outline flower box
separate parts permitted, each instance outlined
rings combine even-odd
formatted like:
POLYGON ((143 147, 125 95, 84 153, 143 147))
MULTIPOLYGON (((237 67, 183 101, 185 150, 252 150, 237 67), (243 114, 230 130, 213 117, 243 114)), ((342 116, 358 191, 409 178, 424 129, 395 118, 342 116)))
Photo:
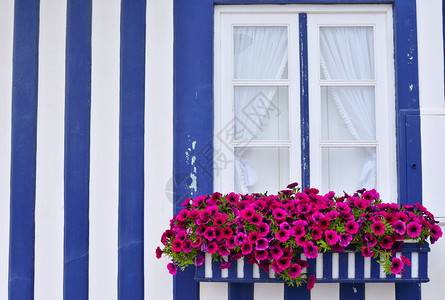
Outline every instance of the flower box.
MULTIPOLYGON (((365 257, 360 253, 349 250, 339 253, 328 252, 324 253, 320 253, 316 259, 308 259, 309 267, 307 273, 316 275, 316 283, 343 283, 392 282, 428 282, 428 252, 430 251, 429 244, 405 243, 402 248, 401 252, 396 253, 397 256, 403 255, 411 260, 412 266, 405 266, 405 274, 389 275, 384 272, 382 267, 375 258, 365 257)), ((257 266, 245 263, 243 258, 232 262, 232 265, 227 269, 223 270, 219 270, 220 262, 214 262, 212 264, 210 257, 206 257, 206 264, 196 267, 195 280, 202 282, 227 282, 234 283, 238 282, 249 283, 263 282, 270 283, 283 283, 284 281, 276 277, 276 274, 271 270, 267 273, 257 266)))
POLYGON ((429 250, 428 238, 433 245, 442 235, 442 231, 431 213, 421 204, 399 206, 395 203, 384 203, 376 190, 360 190, 352 195, 337 196, 332 192, 320 196, 318 189, 306 189, 301 193, 296 184, 290 184, 287 190, 279 191, 277 195, 259 194, 243 195, 232 193, 225 195, 218 193, 186 199, 182 205, 183 209, 171 220, 169 229, 164 232, 161 239, 164 249, 157 247, 156 254, 159 259, 164 253, 173 260, 166 266, 173 276, 178 270, 194 264, 197 268, 195 277, 197 281, 251 282, 285 282, 290 285, 301 285, 303 281, 307 282, 308 289, 312 289, 315 282, 427 282, 427 254, 429 250))

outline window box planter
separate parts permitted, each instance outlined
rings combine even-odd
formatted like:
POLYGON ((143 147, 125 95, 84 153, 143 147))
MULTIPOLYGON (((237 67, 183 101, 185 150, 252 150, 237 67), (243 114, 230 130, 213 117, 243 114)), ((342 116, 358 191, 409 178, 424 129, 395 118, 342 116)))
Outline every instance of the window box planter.
MULTIPOLYGON (((327 252, 319 255, 316 259, 308 259, 309 266, 307 270, 309 274, 316 274, 316 283, 360 283, 379 282, 420 283, 429 281, 428 274, 428 252, 430 251, 429 244, 420 244, 411 242, 403 244, 402 251, 397 253, 396 256, 403 255, 411 260, 412 266, 405 266, 405 274, 390 275, 386 274, 381 266, 376 259, 365 257, 360 253, 349 250, 339 253, 327 252)), ((284 281, 275 277, 275 273, 271 271, 267 273, 257 266, 245 263, 243 258, 232 262, 232 264, 227 270, 219 270, 220 262, 210 262, 209 256, 206 259, 207 263, 196 267, 195 280, 201 282, 255 283, 261 282, 266 283, 283 283, 284 281)))

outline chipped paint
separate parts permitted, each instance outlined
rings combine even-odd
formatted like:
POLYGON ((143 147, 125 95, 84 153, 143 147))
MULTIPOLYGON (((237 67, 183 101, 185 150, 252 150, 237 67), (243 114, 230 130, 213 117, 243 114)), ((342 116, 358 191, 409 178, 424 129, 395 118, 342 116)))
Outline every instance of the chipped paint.
POLYGON ((359 292, 358 291, 356 287, 353 287, 354 294, 355 293, 359 292))
POLYGON ((196 161, 196 156, 192 156, 191 161, 191 165, 194 165, 196 161))
POLYGON ((196 141, 193 141, 192 144, 192 149, 195 149, 196 145, 196 141))
POLYGON ((190 185, 189 184, 189 188, 195 192, 197 192, 197 177, 193 172, 192 174, 191 172, 190 177, 192 181, 190 185))
POLYGON ((414 88, 414 85, 412 84, 410 84, 409 87, 410 92, 412 92, 414 88))

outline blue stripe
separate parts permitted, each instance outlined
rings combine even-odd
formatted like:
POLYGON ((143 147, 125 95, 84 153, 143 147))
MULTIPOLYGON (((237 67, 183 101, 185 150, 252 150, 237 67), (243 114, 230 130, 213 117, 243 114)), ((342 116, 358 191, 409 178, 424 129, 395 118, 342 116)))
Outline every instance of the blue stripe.
POLYGON ((231 267, 229 269, 228 274, 228 278, 233 279, 237 278, 237 260, 233 260, 235 261, 231 261, 231 267))
POLYGON ((228 286, 228 300, 253 300, 254 298, 254 285, 249 283, 229 283, 228 286))
MULTIPOLYGON (((404 268, 405 270, 405 274, 402 275, 402 278, 407 279, 411 279, 412 277, 412 267, 405 264, 404 268)), ((411 261, 412 257, 411 256, 411 252, 402 252, 402 256, 403 255, 411 261)))
POLYGON ((365 284, 363 283, 343 283, 341 284, 340 285, 340 299, 345 300, 365 300, 365 284))
POLYGON ((326 279, 332 279, 332 253, 325 252, 327 253, 323 253, 323 278, 326 279))
POLYGON ((212 279, 213 277, 216 281, 217 280, 221 279, 221 269, 220 271, 219 266, 222 264, 218 261, 213 261, 212 264, 212 279))
POLYGON ((348 277, 348 253, 339 253, 339 279, 347 279, 348 277))
POLYGON ((293 287, 289 286, 286 284, 284 284, 284 300, 293 300, 297 299, 302 300, 309 300, 311 299, 310 294, 310 290, 308 290, 306 285, 303 283, 301 286, 297 287, 293 287))
POLYGON ((10 185, 10 233, 9 256, 9 299, 32 299, 34 292, 34 253, 35 223, 34 214, 35 208, 36 144, 38 81, 38 50, 39 28, 39 1, 15 0, 14 23, 12 94, 11 172, 10 185))
POLYGON ((310 188, 310 149, 309 126, 309 96, 308 73, 308 63, 307 40, 307 13, 299 13, 299 34, 300 56, 300 92, 301 128, 301 156, 302 188, 310 188))
POLYGON ((371 267, 371 278, 377 279, 380 278, 380 265, 377 261, 377 259, 375 259, 371 258, 371 263, 370 261, 371 267))
POLYGON ((355 278, 364 278, 364 257, 360 254, 355 254, 355 278))
POLYGON ((91 0, 84 0, 80 1, 68 0, 67 5, 66 63, 65 110, 65 129, 64 202, 64 213, 65 217, 64 234, 64 299, 88 299, 88 294, 89 209, 89 178, 90 148, 90 115, 91 91, 91 0))
POLYGON ((414 300, 421 300, 421 284, 419 283, 396 283, 395 286, 395 292, 396 300, 407 300, 405 299, 414 300))
POLYGON ((118 229, 118 299, 144 299, 144 261, 143 257, 144 241, 144 132, 145 88, 145 46, 146 24, 146 0, 122 0, 121 5, 121 25, 120 82, 120 117, 119 140, 119 206, 118 229))

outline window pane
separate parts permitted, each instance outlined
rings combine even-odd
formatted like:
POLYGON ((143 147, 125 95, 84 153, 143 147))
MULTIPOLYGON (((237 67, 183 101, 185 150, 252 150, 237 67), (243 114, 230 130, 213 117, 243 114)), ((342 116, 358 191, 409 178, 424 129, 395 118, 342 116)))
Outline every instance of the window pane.
POLYGON ((235 140, 239 140, 243 141, 250 140, 285 140, 289 139, 289 112, 288 87, 235 87, 235 99, 234 103, 235 125, 235 140))
POLYGON ((343 26, 341 27, 320 27, 320 59, 321 79, 330 80, 365 80, 374 79, 374 40, 373 27, 368 26, 350 27, 343 26))
POLYGON ((290 178, 289 171, 289 148, 285 147, 277 147, 275 148, 235 148, 235 191, 239 193, 265 192, 274 193, 281 189, 285 188, 289 182, 290 178))
POLYGON ((374 87, 321 87, 321 108, 322 140, 376 140, 375 129, 375 96, 374 87))
POLYGON ((344 191, 350 192, 358 189, 365 188, 369 189, 376 188, 376 149, 372 147, 358 147, 354 148, 322 148, 322 191, 327 192, 333 190, 338 194, 344 191))
POLYGON ((281 26, 235 26, 234 31, 234 79, 283 79, 287 78, 288 45, 288 40, 287 27, 281 26))

